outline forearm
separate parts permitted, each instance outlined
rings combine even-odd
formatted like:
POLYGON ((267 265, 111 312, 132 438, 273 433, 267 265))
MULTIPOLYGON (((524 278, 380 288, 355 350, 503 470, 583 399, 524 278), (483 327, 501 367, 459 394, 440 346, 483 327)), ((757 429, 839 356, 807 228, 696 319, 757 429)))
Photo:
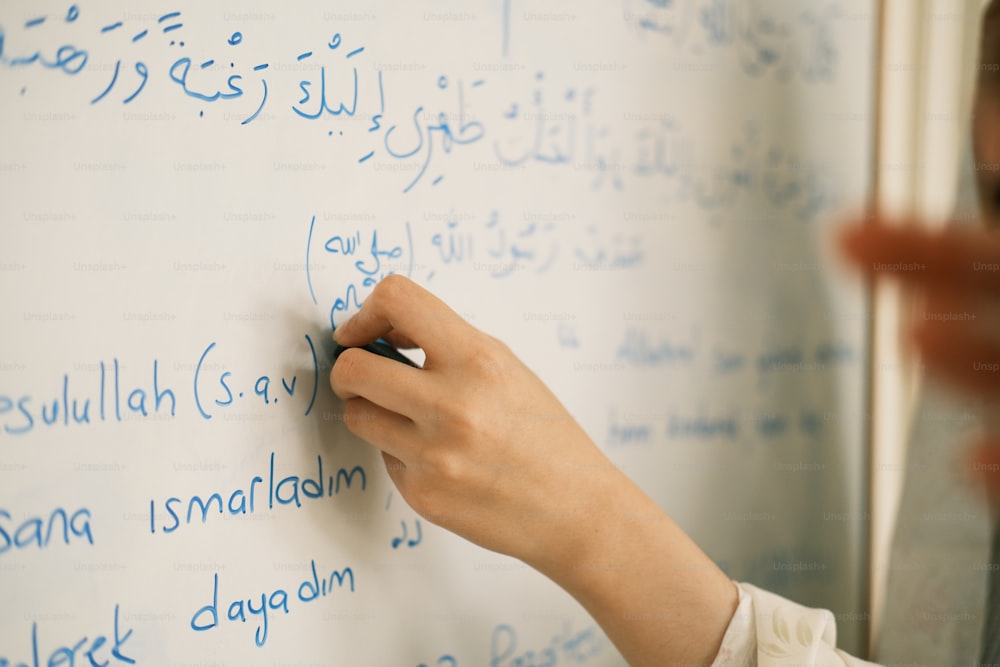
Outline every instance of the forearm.
POLYGON ((546 558, 532 564, 574 596, 597 621, 632 667, 712 664, 739 600, 736 586, 655 503, 617 469, 602 475, 592 475, 587 485, 589 499, 579 500, 578 511, 588 517, 587 521, 568 522, 557 548, 549 548, 546 558))

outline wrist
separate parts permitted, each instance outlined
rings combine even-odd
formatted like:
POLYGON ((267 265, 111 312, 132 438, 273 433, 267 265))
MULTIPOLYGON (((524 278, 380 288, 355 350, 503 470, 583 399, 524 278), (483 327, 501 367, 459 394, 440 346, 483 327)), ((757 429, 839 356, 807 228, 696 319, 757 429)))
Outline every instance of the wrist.
POLYGON ((587 490, 587 497, 572 500, 581 519, 566 521, 566 530, 550 538, 532 565, 572 595, 594 617, 631 665, 660 665, 668 663, 709 664, 714 659, 738 602, 738 592, 732 581, 691 540, 661 508, 609 461, 602 472, 575 487, 587 490))

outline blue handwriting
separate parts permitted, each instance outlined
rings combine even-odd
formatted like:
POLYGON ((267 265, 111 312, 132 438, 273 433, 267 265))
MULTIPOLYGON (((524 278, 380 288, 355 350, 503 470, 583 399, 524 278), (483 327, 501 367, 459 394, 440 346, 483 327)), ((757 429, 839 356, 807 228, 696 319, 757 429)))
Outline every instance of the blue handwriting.
MULTIPOLYGON (((250 617, 260 616, 254 635, 255 645, 259 648, 263 647, 267 641, 269 630, 268 611, 281 612, 286 615, 290 613, 290 602, 309 603, 331 595, 335 592, 355 592, 355 576, 351 567, 345 567, 339 570, 333 569, 321 579, 318 574, 315 560, 310 560, 311 577, 303 580, 291 592, 282 588, 260 593, 258 606, 254 608, 255 597, 234 599, 227 607, 225 604, 224 621, 246 623, 250 617)), ((211 630, 219 626, 219 575, 216 571, 213 575, 212 601, 196 610, 191 619, 190 624, 191 629, 198 632, 211 630)))
POLYGON ((730 52, 745 74, 755 78, 771 75, 783 82, 796 78, 804 82, 816 84, 829 82, 836 76, 839 56, 833 34, 833 24, 839 18, 843 7, 832 1, 821 7, 816 2, 798 12, 790 11, 773 3, 743 2, 732 0, 689 0, 665 2, 661 0, 623 0, 625 20, 635 28, 638 36, 657 36, 678 51, 702 59, 710 52, 730 52))
MULTIPOLYGON (((197 106, 199 117, 216 105, 240 105, 235 114, 244 126, 261 117, 275 95, 284 100, 294 118, 320 125, 330 137, 358 131, 371 142, 352 158, 360 166, 411 172, 401 186, 404 193, 445 183, 448 157, 460 149, 469 150, 492 135, 493 161, 476 163, 486 171, 527 168, 561 168, 587 179, 590 189, 625 189, 625 177, 662 179, 660 191, 673 200, 691 202, 716 217, 722 210, 739 211, 747 194, 809 221, 838 203, 836 181, 821 164, 805 160, 778 144, 762 142, 754 129, 732 143, 732 159, 720 165, 698 155, 697 146, 668 113, 623 131, 600 112, 603 99, 597 87, 557 78, 539 70, 531 74, 523 97, 514 96, 501 109, 482 108, 475 92, 487 82, 442 72, 426 78, 427 92, 410 104, 387 93, 387 72, 360 66, 369 51, 350 34, 337 33, 298 53, 294 59, 314 69, 296 81, 272 80, 282 56, 246 61, 238 56, 254 36, 237 30, 219 41, 225 51, 198 58, 178 34, 184 28, 179 12, 168 12, 153 26, 131 26, 119 21, 108 25, 89 39, 118 39, 124 54, 156 32, 173 49, 187 49, 163 62, 121 56, 114 65, 111 77, 95 72, 90 76, 101 77, 89 104, 104 103, 119 88, 118 99, 126 105, 151 88, 167 85, 197 106), (355 118, 369 119, 369 124, 348 122, 355 118)), ((789 65, 801 42, 811 49, 802 65, 803 76, 816 81, 833 78, 836 55, 829 26, 838 15, 835 7, 804 9, 795 21, 782 23, 769 11, 752 4, 744 11, 730 7, 731 0, 690 0, 686 3, 648 3, 641 11, 626 10, 644 33, 685 35, 690 29, 673 29, 678 17, 700 15, 707 41, 716 45, 738 45, 749 73, 759 75, 789 65)), ((67 42, 46 51, 28 47, 13 55, 8 35, 0 25, 0 66, 23 71, 32 66, 73 76, 88 74, 89 50, 67 42)), ((45 39, 47 21, 29 20, 15 40, 31 44, 45 39)), ((74 7, 65 20, 73 23, 80 12, 74 7)))
POLYGON ((150 500, 149 528, 152 535, 159 529, 164 536, 173 533, 183 525, 190 525, 194 519, 206 524, 210 515, 248 516, 262 510, 263 497, 258 495, 258 484, 262 486, 260 493, 266 492, 266 510, 273 510, 276 503, 280 506, 293 505, 300 509, 305 502, 332 498, 352 488, 356 475, 360 484, 360 491, 365 492, 367 485, 367 473, 361 465, 355 465, 351 469, 341 468, 324 475, 324 462, 321 454, 316 457, 317 464, 315 477, 288 475, 279 479, 275 473, 275 453, 271 451, 267 475, 254 475, 247 485, 222 491, 213 491, 206 495, 193 495, 187 498, 171 497, 158 502, 155 498, 150 500))
POLYGON ((18 660, 12 661, 0 656, 0 667, 6 667, 15 665, 52 666, 63 664, 81 664, 98 665, 107 666, 113 660, 115 664, 136 664, 136 660, 124 653, 125 644, 131 637, 134 630, 130 629, 122 634, 119 622, 119 607, 117 603, 114 608, 113 630, 110 636, 97 634, 89 636, 84 636, 74 643, 65 644, 52 649, 42 650, 42 643, 39 639, 39 628, 37 622, 32 622, 30 654, 33 660, 18 660))
MULTIPOLYGON (((171 383, 162 378, 160 360, 154 359, 148 376, 132 371, 127 374, 119 360, 115 358, 109 363, 102 361, 96 363, 97 377, 82 378, 68 373, 63 374, 59 389, 50 397, 40 400, 30 394, 0 394, 0 433, 15 436, 27 435, 41 427, 78 426, 101 422, 117 423, 159 415, 171 418, 176 417, 184 395, 171 383)), ((319 362, 312 337, 306 333, 303 338, 310 355, 312 367, 303 378, 298 372, 287 376, 279 374, 257 375, 248 380, 241 380, 214 359, 218 353, 217 342, 212 342, 205 347, 195 367, 190 404, 204 420, 212 419, 213 415, 237 405, 243 399, 253 399, 264 405, 276 406, 280 398, 302 396, 303 416, 309 416, 315 403, 319 386, 319 362)))
POLYGON ((519 647, 518 632, 512 625, 500 624, 493 629, 490 640, 490 667, 557 667, 561 665, 583 664, 600 655, 608 648, 608 641, 595 625, 576 631, 568 621, 562 630, 551 638, 544 646, 525 650, 519 647))
POLYGON ((42 517, 32 517, 23 521, 14 528, 9 529, 3 526, 3 520, 10 521, 13 517, 6 511, 0 508, 0 556, 12 549, 23 549, 34 547, 45 549, 51 542, 53 531, 59 524, 62 530, 56 532, 57 539, 61 536, 63 543, 69 545, 72 538, 81 538, 93 546, 94 541, 90 522, 92 513, 86 508, 81 508, 69 515, 63 508, 55 508, 46 519, 42 517))

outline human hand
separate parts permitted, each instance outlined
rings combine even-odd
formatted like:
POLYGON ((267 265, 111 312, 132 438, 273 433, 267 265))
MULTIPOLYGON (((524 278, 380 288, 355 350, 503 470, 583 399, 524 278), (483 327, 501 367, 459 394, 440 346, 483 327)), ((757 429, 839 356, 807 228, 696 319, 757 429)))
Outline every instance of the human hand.
POLYGON ((358 346, 381 337, 402 348, 422 347, 427 357, 421 370, 357 349, 344 350, 331 372, 331 384, 336 395, 345 400, 344 421, 352 432, 382 450, 389 475, 410 506, 422 516, 486 548, 513 555, 541 568, 554 559, 572 561, 587 550, 582 542, 593 535, 582 528, 600 517, 608 493, 625 478, 605 457, 545 385, 499 341, 472 327, 436 297, 404 277, 389 276, 376 287, 359 312, 334 332, 339 345, 358 346))
MULTIPOLYGON (((988 410, 1000 414, 1000 240, 995 231, 959 229, 928 230, 915 225, 868 224, 849 228, 840 236, 841 247, 846 257, 870 278, 896 280, 919 296, 910 333, 911 340, 927 369, 962 392, 982 399, 988 410)), ((987 434, 970 448, 969 467, 974 476, 984 480, 992 505, 1000 507, 1000 432, 995 431, 1000 425, 987 419, 987 434)))
POLYGON ((332 390, 345 401, 344 420, 350 431, 382 450, 389 475, 410 506, 425 518, 482 546, 519 558, 562 586, 590 612, 631 665, 708 664, 717 652, 738 600, 733 583, 657 505, 608 460, 543 383, 500 342, 469 325, 441 301, 405 278, 391 275, 376 286, 357 314, 334 332, 338 343, 348 347, 366 344, 381 337, 401 348, 421 346, 427 357, 421 370, 359 349, 344 350, 331 371, 332 390))

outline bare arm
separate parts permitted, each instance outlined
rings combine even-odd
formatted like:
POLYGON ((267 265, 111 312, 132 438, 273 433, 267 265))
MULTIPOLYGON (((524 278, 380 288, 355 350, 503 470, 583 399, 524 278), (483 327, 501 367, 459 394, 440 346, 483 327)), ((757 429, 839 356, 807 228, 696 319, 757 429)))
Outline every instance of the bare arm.
POLYGON ((711 664, 737 604, 736 587, 651 499, 624 475, 603 454, 548 389, 505 345, 472 327, 430 293, 403 277, 391 276, 378 285, 356 316, 335 331, 341 345, 356 346, 384 337, 401 347, 422 347, 427 358, 423 369, 415 369, 361 350, 344 351, 330 375, 334 392, 345 401, 344 416, 347 428, 382 451, 390 477, 412 508, 429 520, 484 547, 519 558, 562 586, 588 610, 633 667, 711 664))

